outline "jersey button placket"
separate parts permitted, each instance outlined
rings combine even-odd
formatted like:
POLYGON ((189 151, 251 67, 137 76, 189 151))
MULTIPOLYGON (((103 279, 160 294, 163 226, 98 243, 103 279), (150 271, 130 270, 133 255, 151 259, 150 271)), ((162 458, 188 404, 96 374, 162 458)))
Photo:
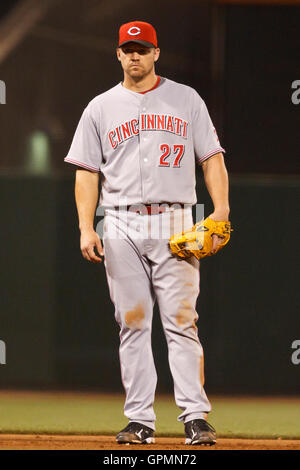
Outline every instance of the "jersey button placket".
POLYGON ((149 152, 149 137, 146 136, 147 131, 141 129, 142 127, 142 118, 141 114, 145 114, 147 109, 146 106, 146 101, 145 96, 141 104, 140 123, 140 159, 141 173, 143 193, 143 203, 147 203, 149 198, 146 181, 148 180, 150 171, 148 154, 149 152))
POLYGON ((145 107, 144 104, 144 97, 142 94, 141 97, 139 104, 138 111, 139 131, 138 137, 139 155, 140 176, 141 197, 141 202, 145 201, 144 200, 144 190, 143 171, 143 165, 142 161, 143 157, 143 144, 142 140, 143 136, 141 130, 141 116, 145 107))

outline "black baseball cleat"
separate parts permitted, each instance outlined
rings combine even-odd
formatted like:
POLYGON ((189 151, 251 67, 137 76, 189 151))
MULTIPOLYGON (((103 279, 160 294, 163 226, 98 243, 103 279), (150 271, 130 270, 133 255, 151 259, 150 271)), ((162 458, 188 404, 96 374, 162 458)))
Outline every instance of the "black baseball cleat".
POLYGON ((208 423, 203 419, 196 419, 185 423, 185 431, 186 437, 185 444, 192 445, 208 445, 213 446, 216 442, 216 432, 214 428, 208 423))
POLYGON ((130 422, 125 428, 118 433, 116 437, 116 441, 120 444, 150 444, 155 443, 154 435, 154 431, 150 428, 140 423, 136 422, 130 422))

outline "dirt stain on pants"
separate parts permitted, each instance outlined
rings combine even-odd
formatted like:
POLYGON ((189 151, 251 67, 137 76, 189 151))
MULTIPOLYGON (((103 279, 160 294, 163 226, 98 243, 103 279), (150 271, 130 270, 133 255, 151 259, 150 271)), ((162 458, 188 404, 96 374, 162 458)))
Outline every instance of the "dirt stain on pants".
POLYGON ((125 315, 125 322, 128 327, 132 329, 142 329, 142 324, 145 317, 145 315, 143 307, 141 304, 137 304, 135 308, 132 310, 127 311, 125 315))

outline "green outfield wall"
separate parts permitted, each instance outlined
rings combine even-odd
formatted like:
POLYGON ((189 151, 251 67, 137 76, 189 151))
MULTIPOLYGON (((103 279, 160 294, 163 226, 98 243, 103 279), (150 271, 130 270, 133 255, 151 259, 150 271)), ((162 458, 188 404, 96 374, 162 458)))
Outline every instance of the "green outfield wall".
MULTIPOLYGON (((2 175, 0 181, 1 239, 0 249, 1 273, 0 340, 6 344, 6 364, 0 364, 0 388, 17 387, 60 388, 82 389, 93 388, 102 391, 120 391, 122 387, 120 377, 118 347, 118 327, 114 319, 114 309, 110 299, 103 265, 91 265, 82 258, 79 249, 79 236, 73 189, 74 176, 69 174, 44 178, 2 175)), ((231 176, 231 219, 234 229, 230 245, 216 256, 201 262, 201 292, 198 303, 198 330, 205 352, 206 389, 209 393, 278 394, 297 394, 300 390, 300 366, 293 343, 300 338, 299 305, 297 270, 299 264, 296 225, 297 202, 300 186, 299 178, 246 177, 231 176)), ((158 376, 158 391, 169 392, 174 389, 168 368, 167 351, 158 312, 156 307, 153 328, 153 347, 158 376)), ((208 195, 199 174, 198 189, 198 201, 205 204, 206 216, 210 213, 211 207, 208 195)))

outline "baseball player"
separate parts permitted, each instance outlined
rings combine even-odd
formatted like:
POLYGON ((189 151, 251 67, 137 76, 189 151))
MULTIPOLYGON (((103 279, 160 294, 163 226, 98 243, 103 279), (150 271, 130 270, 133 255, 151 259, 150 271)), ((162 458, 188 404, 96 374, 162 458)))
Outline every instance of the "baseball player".
MULTIPOLYGON (((193 226, 192 206, 196 204, 195 179, 196 164, 202 166, 205 182, 214 206, 214 211, 209 217, 216 221, 227 221, 229 216, 228 177, 223 158, 224 150, 221 146, 204 102, 194 89, 157 75, 154 68, 160 54, 155 28, 147 22, 134 21, 121 26, 116 54, 124 73, 123 81, 90 101, 84 110, 65 161, 77 166, 75 188, 75 195, 81 234, 81 252, 86 260, 97 263, 104 261, 111 299, 115 307, 115 317, 120 327, 120 363, 122 380, 126 395, 124 413, 130 422, 116 437, 117 443, 153 443, 156 417, 153 408, 157 377, 151 346, 151 329, 154 304, 157 300, 168 349, 169 364, 174 383, 175 402, 182 411, 178 419, 185 424, 186 444, 214 444, 217 440, 215 430, 206 420, 211 406, 204 390, 204 367, 203 350, 198 337, 196 323, 199 318, 195 308, 199 290, 199 261, 195 257, 180 260, 169 251, 169 236, 193 226), (101 181, 100 206, 105 209, 103 243, 92 225, 98 201, 98 182, 101 181)), ((212 253, 216 250, 221 238, 213 235, 212 253)))

